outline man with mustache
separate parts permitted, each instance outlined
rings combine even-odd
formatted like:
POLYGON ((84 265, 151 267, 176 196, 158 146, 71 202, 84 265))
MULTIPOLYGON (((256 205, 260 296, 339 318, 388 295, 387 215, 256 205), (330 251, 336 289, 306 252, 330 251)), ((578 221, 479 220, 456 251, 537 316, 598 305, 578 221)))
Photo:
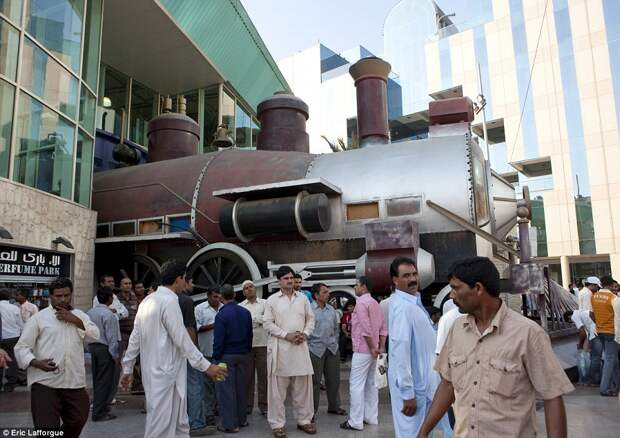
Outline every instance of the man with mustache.
MULTIPOLYGON (((395 290, 390 299, 388 332, 390 337, 388 377, 395 433, 396 438, 415 437, 419 432, 440 380, 439 374, 433 370, 435 360, 436 334, 431 319, 422 304, 418 288, 418 272, 414 261, 406 257, 396 257, 389 268, 395 290)), ((442 415, 440 423, 444 438, 453 437, 447 415, 442 415)))

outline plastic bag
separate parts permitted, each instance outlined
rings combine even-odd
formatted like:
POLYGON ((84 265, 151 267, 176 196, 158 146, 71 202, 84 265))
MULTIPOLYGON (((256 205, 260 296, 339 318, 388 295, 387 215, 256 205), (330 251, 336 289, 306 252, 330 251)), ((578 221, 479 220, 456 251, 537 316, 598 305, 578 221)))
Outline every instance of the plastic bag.
POLYGON ((388 372, 387 355, 385 354, 379 354, 376 361, 375 376, 375 384, 378 389, 384 388, 388 386, 387 373, 388 372))

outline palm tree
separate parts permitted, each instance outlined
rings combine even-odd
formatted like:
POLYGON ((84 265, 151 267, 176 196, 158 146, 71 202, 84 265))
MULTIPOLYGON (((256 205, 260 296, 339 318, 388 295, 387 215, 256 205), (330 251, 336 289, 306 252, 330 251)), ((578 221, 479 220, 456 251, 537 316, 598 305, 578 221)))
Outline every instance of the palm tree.
POLYGON ((338 152, 350 150, 360 148, 358 143, 357 138, 353 138, 352 144, 347 145, 342 137, 337 138, 336 142, 330 141, 325 135, 321 135, 321 139, 322 138, 327 142, 332 152, 338 152))

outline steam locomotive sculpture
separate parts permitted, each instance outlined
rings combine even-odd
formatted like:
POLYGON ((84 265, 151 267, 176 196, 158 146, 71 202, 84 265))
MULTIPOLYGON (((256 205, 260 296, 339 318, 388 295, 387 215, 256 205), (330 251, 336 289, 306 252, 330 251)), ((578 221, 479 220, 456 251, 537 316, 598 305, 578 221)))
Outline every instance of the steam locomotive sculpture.
POLYGON ((119 268, 147 283, 156 279, 160 263, 172 257, 187 260, 188 274, 194 281, 195 299, 201 299, 208 288, 230 282, 238 287, 244 279, 253 279, 260 287, 274 283, 272 272, 283 263, 303 272, 306 285, 318 280, 328 284, 337 297, 352 294, 355 275, 368 275, 377 294, 389 292, 389 263, 397 254, 416 258, 422 288, 436 294, 446 283, 446 272, 453 261, 467 256, 484 255, 506 263, 517 252, 503 240, 516 223, 515 188, 490 169, 469 129, 473 118, 472 102, 466 97, 432 102, 429 109, 430 130, 428 139, 389 143, 386 84, 390 65, 378 58, 364 58, 350 68, 357 90, 359 149, 324 155, 310 155, 305 125, 309 115, 306 103, 289 94, 276 94, 260 103, 257 112, 261 127, 256 150, 227 149, 195 156, 199 130, 188 117, 168 113, 153 120, 149 129, 149 163, 97 173, 94 178, 93 208, 98 211, 97 272, 118 272, 119 268))

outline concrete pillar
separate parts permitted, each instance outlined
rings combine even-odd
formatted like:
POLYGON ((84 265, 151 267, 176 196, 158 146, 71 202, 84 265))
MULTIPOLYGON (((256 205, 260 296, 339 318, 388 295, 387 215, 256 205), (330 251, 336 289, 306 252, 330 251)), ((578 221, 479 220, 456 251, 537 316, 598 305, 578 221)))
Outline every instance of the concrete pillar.
POLYGON ((571 282, 571 278, 570 267, 568 259, 568 256, 564 255, 560 257, 561 272, 562 280, 562 285, 565 289, 569 289, 569 286, 571 282))
POLYGON ((620 278, 620 253, 613 253, 615 254, 610 254, 609 259, 610 257, 611 274, 614 279, 616 279, 620 278))

